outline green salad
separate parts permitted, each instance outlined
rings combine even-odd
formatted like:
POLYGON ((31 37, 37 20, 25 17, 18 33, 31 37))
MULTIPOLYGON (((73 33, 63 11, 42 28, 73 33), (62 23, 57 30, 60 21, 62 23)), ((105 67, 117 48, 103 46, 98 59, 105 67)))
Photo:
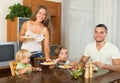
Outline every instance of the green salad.
POLYGON ((72 78, 78 79, 82 74, 82 69, 80 65, 77 70, 72 70, 72 78))

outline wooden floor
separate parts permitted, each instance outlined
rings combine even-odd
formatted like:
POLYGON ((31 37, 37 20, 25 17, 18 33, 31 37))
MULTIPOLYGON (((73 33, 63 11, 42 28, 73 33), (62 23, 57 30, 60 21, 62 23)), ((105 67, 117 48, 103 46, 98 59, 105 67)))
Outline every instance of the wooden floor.
POLYGON ((11 73, 10 68, 6 68, 4 69, 0 69, 0 78, 8 76, 11 76, 11 73))

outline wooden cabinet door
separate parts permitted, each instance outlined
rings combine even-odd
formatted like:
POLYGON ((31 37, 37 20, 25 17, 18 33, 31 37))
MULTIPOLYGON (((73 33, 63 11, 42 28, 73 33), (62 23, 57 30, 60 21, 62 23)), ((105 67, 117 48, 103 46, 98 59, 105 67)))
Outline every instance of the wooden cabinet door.
POLYGON ((16 17, 14 20, 15 21, 12 21, 8 19, 7 22, 7 41, 11 42, 16 41, 17 41, 17 39, 18 33, 17 35, 18 31, 17 27, 18 28, 17 26, 18 22, 17 18, 16 17))
POLYGON ((18 17, 13 20, 15 21, 7 20, 7 41, 11 42, 16 41, 18 41, 18 37, 20 32, 21 27, 23 23, 24 22, 30 19, 28 18, 18 17))

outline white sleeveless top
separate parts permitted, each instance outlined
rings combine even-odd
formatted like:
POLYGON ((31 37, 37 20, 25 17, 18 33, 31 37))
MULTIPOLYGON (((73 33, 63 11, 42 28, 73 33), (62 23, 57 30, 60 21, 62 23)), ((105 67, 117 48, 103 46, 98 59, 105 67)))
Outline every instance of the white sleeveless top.
POLYGON ((21 49, 26 49, 30 51, 30 52, 39 51, 41 52, 42 51, 42 47, 41 42, 43 41, 44 37, 44 33, 46 29, 45 27, 41 34, 37 34, 33 33, 30 29, 30 24, 28 20, 28 29, 25 33, 25 36, 29 35, 31 35, 29 36, 34 38, 34 40, 30 40, 24 41, 21 47, 21 49))

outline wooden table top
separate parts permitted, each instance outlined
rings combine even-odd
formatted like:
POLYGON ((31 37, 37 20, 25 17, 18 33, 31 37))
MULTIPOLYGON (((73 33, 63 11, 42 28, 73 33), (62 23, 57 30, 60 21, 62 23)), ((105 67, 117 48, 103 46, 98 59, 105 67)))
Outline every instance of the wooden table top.
POLYGON ((112 82, 116 80, 120 79, 120 72, 108 72, 104 71, 104 72, 102 71, 94 73, 94 77, 91 79, 86 79, 82 78, 85 76, 79 78, 78 80, 71 79, 73 78, 71 76, 67 69, 62 69, 56 68, 54 69, 45 69, 41 72, 33 72, 30 74, 24 74, 16 76, 12 76, 1 78, 0 79, 0 83, 107 83, 112 82))

